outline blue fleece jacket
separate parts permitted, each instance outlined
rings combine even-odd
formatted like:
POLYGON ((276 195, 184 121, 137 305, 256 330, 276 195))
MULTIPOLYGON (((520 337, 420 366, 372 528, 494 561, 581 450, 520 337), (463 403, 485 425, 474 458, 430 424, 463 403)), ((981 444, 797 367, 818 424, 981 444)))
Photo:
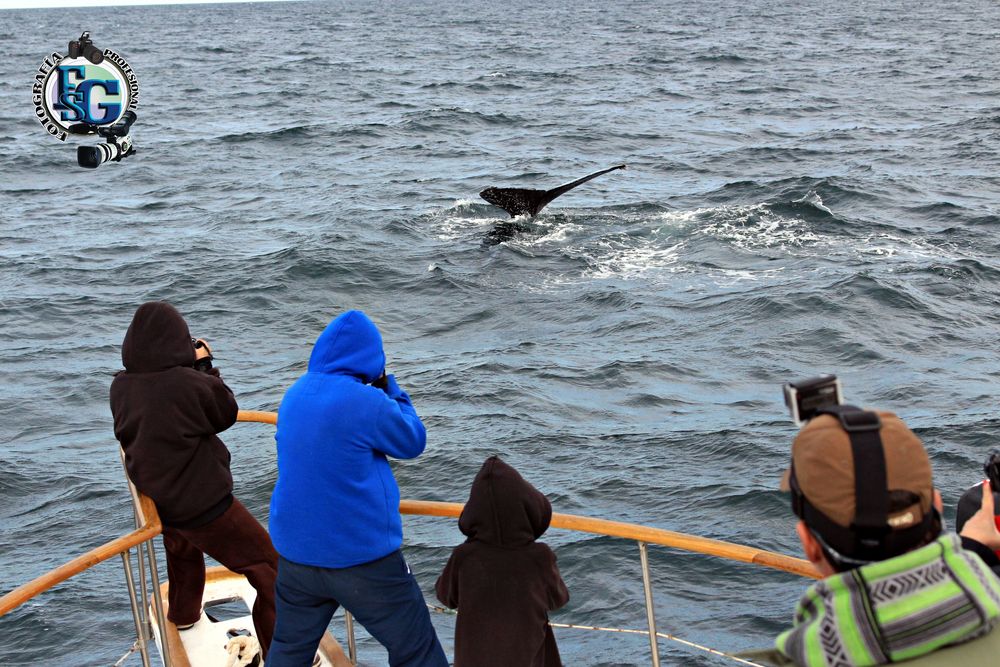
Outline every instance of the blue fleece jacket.
POLYGON ((421 455, 426 443, 425 429, 406 394, 390 374, 385 390, 368 385, 383 373, 385 362, 381 336, 373 322, 361 311, 347 311, 329 324, 315 343, 306 373, 286 392, 279 409, 276 436, 277 444, 278 476, 271 500, 269 528, 275 548, 284 558, 301 564, 340 569, 376 560, 401 548, 402 524, 398 508, 399 490, 386 457, 408 459, 421 455))

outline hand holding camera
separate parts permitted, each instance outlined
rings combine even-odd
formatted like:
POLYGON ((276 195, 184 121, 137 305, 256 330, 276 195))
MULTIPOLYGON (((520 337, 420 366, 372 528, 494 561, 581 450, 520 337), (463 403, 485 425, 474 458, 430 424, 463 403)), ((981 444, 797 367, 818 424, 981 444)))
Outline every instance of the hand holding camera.
POLYGON ((996 525, 993 486, 990 480, 986 480, 983 484, 981 505, 979 510, 966 521, 961 531, 961 536, 970 538, 986 546, 995 551, 1000 549, 1000 531, 996 525))
POLYGON ((388 386, 387 374, 384 368, 381 375, 376 379, 371 382, 371 386, 375 387, 387 392, 388 386))
POLYGON ((208 343, 203 339, 200 338, 191 340, 195 351, 195 360, 193 367, 197 370, 208 373, 213 370, 212 362, 214 358, 208 343))

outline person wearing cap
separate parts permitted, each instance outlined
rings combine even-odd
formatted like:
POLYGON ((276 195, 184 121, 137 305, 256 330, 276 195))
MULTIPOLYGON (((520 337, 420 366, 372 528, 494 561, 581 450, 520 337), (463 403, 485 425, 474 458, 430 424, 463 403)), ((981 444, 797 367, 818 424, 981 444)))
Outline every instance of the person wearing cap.
POLYGON ((966 523, 961 536, 943 531, 940 494, 934 489, 930 461, 920 440, 894 413, 865 411, 851 406, 835 406, 809 421, 793 441, 791 463, 782 480, 781 489, 791 492, 793 511, 799 519, 796 530, 806 556, 823 578, 808 589, 799 602, 792 628, 779 635, 772 650, 746 652, 740 656, 771 665, 807 667, 859 667, 901 662, 913 667, 961 664, 996 664, 1000 649, 1000 581, 989 567, 1000 563, 992 550, 1000 548, 1000 535, 993 521, 993 495, 986 493, 979 511, 966 523))

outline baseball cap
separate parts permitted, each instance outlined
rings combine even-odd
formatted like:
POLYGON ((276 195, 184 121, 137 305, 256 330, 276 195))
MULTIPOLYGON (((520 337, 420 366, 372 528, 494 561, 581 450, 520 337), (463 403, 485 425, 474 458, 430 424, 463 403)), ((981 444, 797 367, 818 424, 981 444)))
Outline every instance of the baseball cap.
POLYGON ((793 492, 793 508, 798 516, 839 553, 869 561, 885 559, 912 549, 922 541, 931 525, 933 493, 932 471, 929 459, 921 441, 894 412, 868 412, 843 405, 840 415, 822 414, 812 419, 802 428, 792 444, 791 465, 782 478, 780 489, 793 492), (859 517, 858 497, 864 494, 862 506, 875 504, 877 512, 866 511, 866 517, 859 517), (860 451, 866 458, 860 462, 862 478, 858 484, 855 451, 860 451), (870 440, 852 443, 852 435, 857 441, 860 431, 870 440), (880 439, 884 464, 879 461, 877 447, 880 439), (884 487, 880 469, 884 465, 884 487))

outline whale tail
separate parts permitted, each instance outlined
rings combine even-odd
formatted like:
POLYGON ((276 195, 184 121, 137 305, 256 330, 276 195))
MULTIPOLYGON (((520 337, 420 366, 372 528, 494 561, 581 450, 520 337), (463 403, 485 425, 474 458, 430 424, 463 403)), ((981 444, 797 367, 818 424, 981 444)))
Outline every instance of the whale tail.
POLYGON ((582 184, 608 172, 620 169, 626 169, 626 165, 622 164, 595 172, 576 180, 549 190, 514 188, 489 187, 480 192, 481 198, 507 211, 512 218, 519 215, 528 214, 534 217, 549 203, 556 198, 582 184))

